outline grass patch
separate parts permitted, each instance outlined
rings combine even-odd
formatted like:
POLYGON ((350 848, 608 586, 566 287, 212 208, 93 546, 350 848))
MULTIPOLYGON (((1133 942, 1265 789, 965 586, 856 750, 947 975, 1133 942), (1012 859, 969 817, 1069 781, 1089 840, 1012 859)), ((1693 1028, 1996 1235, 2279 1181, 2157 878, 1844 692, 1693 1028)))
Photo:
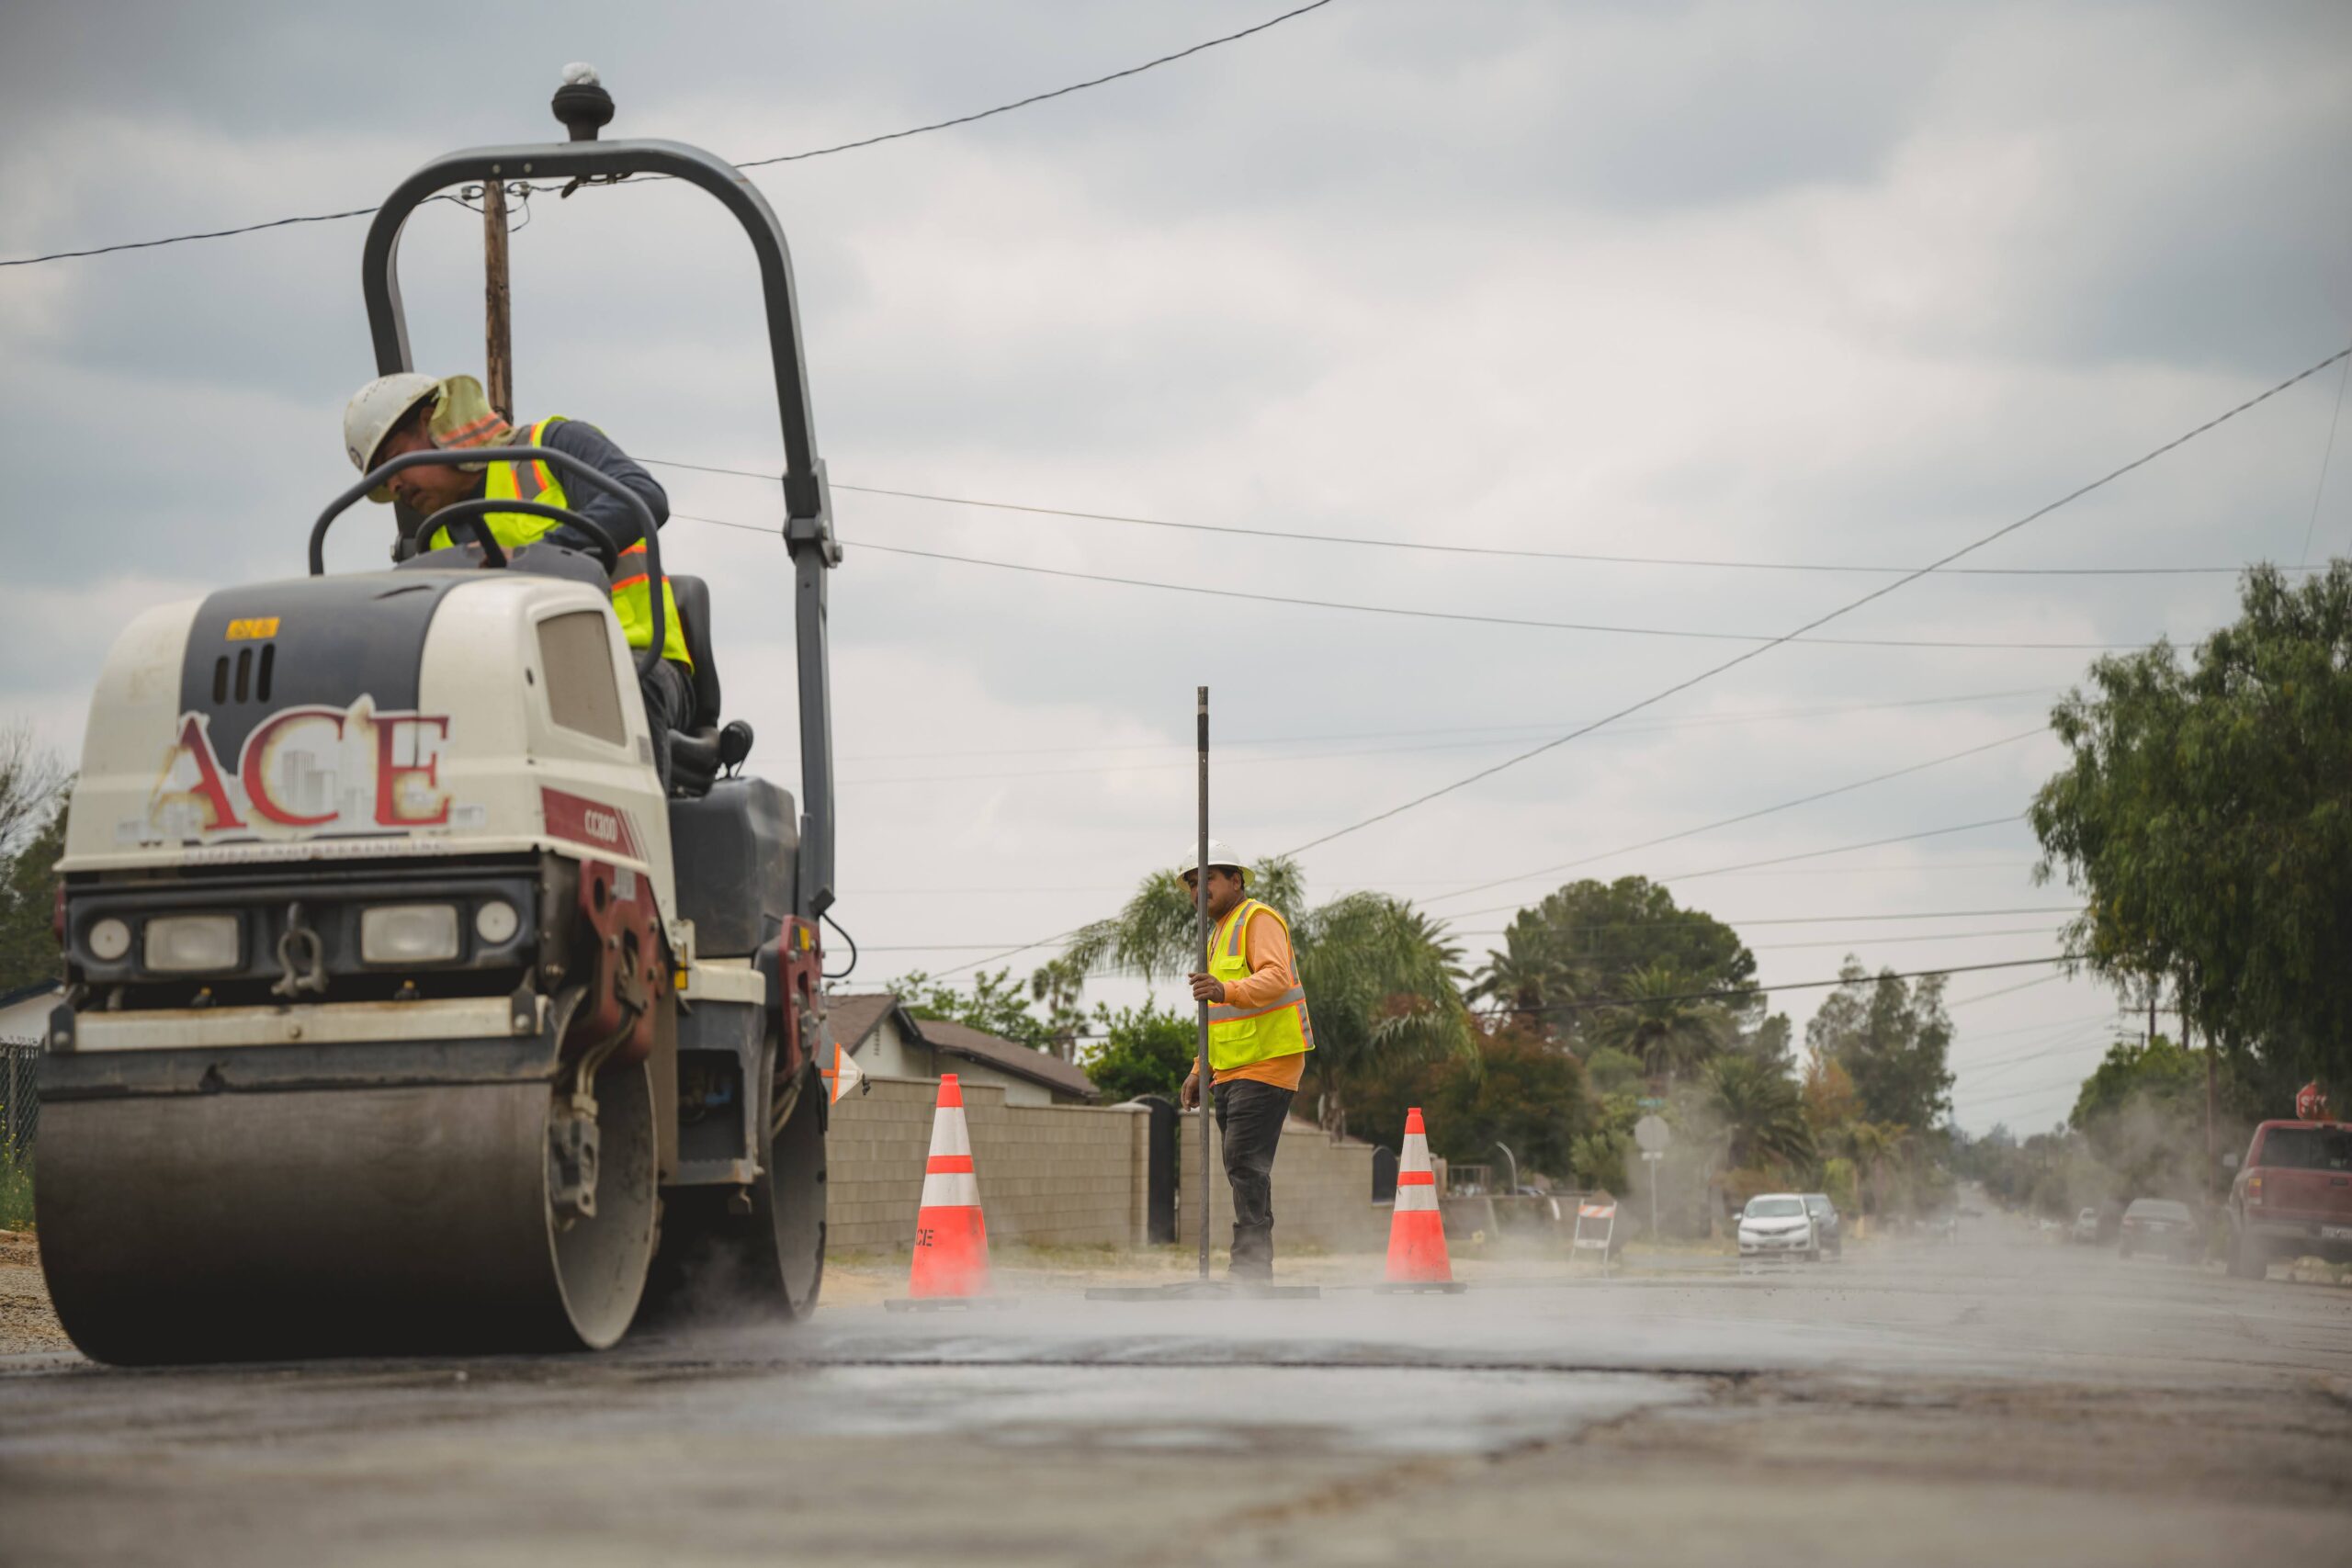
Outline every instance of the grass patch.
POLYGON ((17 1160, 0 1160, 0 1230, 31 1230, 34 1222, 33 1179, 29 1163, 17 1160))

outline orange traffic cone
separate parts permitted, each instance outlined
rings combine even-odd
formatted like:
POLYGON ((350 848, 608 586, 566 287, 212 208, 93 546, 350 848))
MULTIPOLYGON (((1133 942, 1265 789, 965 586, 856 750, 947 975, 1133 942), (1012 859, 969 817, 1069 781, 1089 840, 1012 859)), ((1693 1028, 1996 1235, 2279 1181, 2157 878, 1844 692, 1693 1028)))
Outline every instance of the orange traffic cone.
POLYGON ((1385 1292, 1460 1292, 1467 1287, 1453 1279, 1434 1182, 1434 1177, 1420 1110, 1413 1107, 1408 1111, 1387 1255, 1385 1281, 1375 1289, 1385 1292))
POLYGON ((990 1285, 985 1224, 979 1200, 967 1127, 958 1077, 951 1073, 941 1078, 910 1270, 909 1304, 963 1301, 987 1295, 990 1285))

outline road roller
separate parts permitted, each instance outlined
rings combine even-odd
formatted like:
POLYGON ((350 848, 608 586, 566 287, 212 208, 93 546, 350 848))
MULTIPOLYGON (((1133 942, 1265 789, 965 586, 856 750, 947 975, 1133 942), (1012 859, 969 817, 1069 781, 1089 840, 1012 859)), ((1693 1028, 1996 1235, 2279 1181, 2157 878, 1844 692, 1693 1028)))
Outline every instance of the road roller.
MULTIPOLYGON (((71 807, 58 915, 67 983, 40 1057, 35 1201, 42 1264, 59 1317, 82 1351, 111 1364, 605 1348, 659 1302, 799 1317, 814 1309, 824 1272, 827 1040, 820 927, 835 896, 825 585, 840 557, 814 438, 786 236, 756 188, 723 159, 681 142, 601 140, 612 103, 591 79, 557 92, 570 141, 460 151, 420 168, 378 210, 363 248, 362 288, 379 373, 413 368, 396 266, 401 226, 421 203, 467 184, 666 178, 699 187, 736 218, 756 257, 786 454, 783 536, 794 581, 801 797, 742 770, 751 730, 724 715, 704 582, 671 579, 693 668, 693 710, 680 730, 650 731, 633 664, 664 646, 659 592, 650 649, 633 654, 610 605, 615 542, 585 516, 528 502, 495 505, 557 515, 595 547, 499 547, 475 502, 435 515, 460 543, 427 550, 420 518, 400 510, 388 570, 329 575, 323 545, 339 517, 400 467, 458 457, 414 452, 366 475, 310 524, 308 572, 146 611, 120 632, 96 685, 71 807)), ((604 488, 639 509, 648 572, 662 575, 661 537, 640 500, 558 450, 519 446, 465 451, 465 461, 533 459, 555 467, 572 495, 604 488)))

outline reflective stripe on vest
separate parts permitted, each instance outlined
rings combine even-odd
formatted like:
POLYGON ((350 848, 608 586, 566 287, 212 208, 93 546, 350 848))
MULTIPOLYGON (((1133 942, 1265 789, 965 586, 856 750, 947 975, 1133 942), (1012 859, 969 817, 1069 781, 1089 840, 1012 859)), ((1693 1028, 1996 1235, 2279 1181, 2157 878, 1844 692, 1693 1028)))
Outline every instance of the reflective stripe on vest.
MULTIPOLYGON (((612 588, 613 606, 629 648, 640 649, 650 645, 651 609, 642 540, 624 552, 612 588)), ((564 487, 542 461, 535 459, 527 463, 492 463, 483 475, 485 499, 534 501, 559 507, 569 506, 564 487)), ((553 519, 523 513, 491 513, 485 518, 501 547, 512 550, 542 538, 560 525, 553 519)), ((693 668, 673 592, 665 575, 662 584, 665 626, 663 658, 693 668)), ((552 416, 531 427, 525 445, 543 446, 546 431, 565 416, 552 416)), ((435 548, 447 547, 452 541, 447 527, 435 528, 427 542, 435 548)))
MULTIPOLYGON (((1304 988, 1295 983, 1282 995, 1258 1007, 1243 1008, 1216 1004, 1208 1008, 1210 1066, 1216 1072, 1228 1071, 1255 1063, 1313 1050, 1314 1041, 1304 988)), ((1281 923, 1287 938, 1289 927, 1271 907, 1254 899, 1245 899, 1215 931, 1210 949, 1209 974, 1227 985, 1249 977, 1252 972, 1247 956, 1246 931, 1250 920, 1261 911, 1281 923)), ((1293 968, 1295 973, 1296 954, 1293 950, 1293 968)))

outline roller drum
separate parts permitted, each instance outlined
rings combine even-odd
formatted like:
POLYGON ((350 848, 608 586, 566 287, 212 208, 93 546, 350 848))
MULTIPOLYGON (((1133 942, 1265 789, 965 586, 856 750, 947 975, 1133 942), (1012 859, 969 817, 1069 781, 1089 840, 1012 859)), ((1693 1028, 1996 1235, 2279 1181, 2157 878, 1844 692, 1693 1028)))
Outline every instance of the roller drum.
POLYGON ((43 1268, 61 1320, 76 1345, 96 1359, 120 1364, 354 1355, 605 1348, 626 1331, 642 1293, 656 1230, 653 1111, 648 1070, 641 1066, 609 1074, 598 1086, 599 1169, 594 1217, 559 1219, 549 1201, 548 1129, 555 1091, 544 1081, 185 1094, 69 1100, 47 1107, 36 1154, 36 1203, 43 1268))

